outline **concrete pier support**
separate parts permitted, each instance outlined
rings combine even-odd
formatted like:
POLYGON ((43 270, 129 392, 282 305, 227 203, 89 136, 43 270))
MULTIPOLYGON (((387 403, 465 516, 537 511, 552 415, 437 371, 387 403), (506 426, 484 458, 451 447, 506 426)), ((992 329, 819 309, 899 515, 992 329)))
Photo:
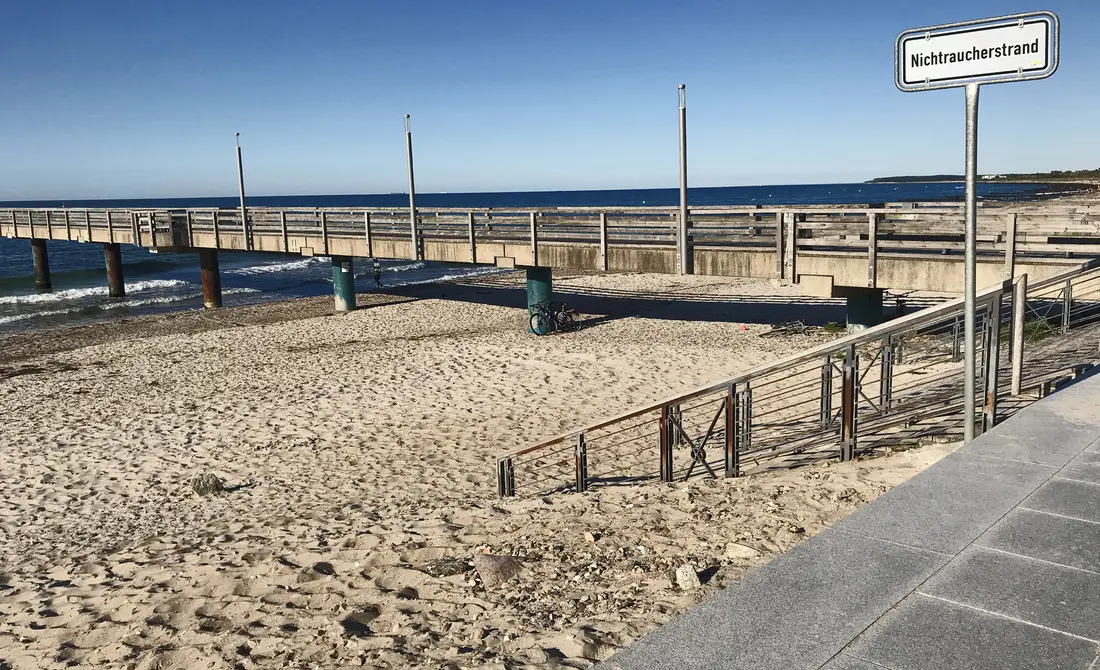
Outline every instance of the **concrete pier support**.
POLYGON ((38 291, 45 292, 52 290, 52 285, 46 244, 46 240, 38 239, 32 239, 31 241, 35 278, 35 286, 38 291))
POLYGON ((336 312, 350 312, 356 308, 356 301, 352 258, 345 256, 331 256, 333 279, 335 307, 336 312))
POLYGON ((223 306, 220 278, 218 252, 214 249, 199 249, 200 270, 204 307, 208 309, 215 309, 223 306))
POLYGON ((120 245, 116 243, 108 243, 104 245, 104 254, 107 274, 109 293, 109 297, 125 297, 125 292, 120 245))
POLYGON ((534 305, 551 301, 552 297, 552 270, 548 267, 526 267, 526 276, 527 301, 530 314, 534 305))
POLYGON ((860 330, 880 324, 884 321, 883 312, 883 289, 851 287, 842 287, 847 301, 847 324, 848 330, 860 330))

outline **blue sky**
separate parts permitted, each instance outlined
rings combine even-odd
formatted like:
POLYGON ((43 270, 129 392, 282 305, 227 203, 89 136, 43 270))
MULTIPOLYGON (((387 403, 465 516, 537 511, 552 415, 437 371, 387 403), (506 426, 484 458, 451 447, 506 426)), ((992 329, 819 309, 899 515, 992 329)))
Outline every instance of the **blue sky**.
POLYGON ((1048 80, 982 88, 979 170, 986 173, 1100 167, 1100 39, 1100 2, 1093 0, 923 0, 919 2, 790 0, 698 2, 496 1, 471 2, 355 1, 182 2, 10 0, 3 5, 0 81, 0 199, 232 195, 236 188, 233 132, 241 132, 250 194, 388 193, 406 189, 403 114, 412 114, 418 189, 424 192, 669 187, 677 185, 677 83, 687 84, 691 185, 696 186, 853 181, 888 174, 963 171, 963 98, 961 90, 903 94, 893 86, 892 41, 906 28, 1040 9, 1054 10, 1061 19, 1062 46, 1060 70, 1048 80))

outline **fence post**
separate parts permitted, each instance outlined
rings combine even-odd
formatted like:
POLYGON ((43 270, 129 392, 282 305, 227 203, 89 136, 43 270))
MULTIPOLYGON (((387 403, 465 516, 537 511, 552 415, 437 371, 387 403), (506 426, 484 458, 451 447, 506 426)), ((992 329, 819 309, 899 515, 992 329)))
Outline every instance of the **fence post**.
POLYGON ((588 490, 588 471, 586 441, 583 431, 575 436, 575 485, 577 493, 582 493, 588 490))
POLYGON ((880 385, 879 408, 880 415, 889 412, 892 401, 892 378, 894 363, 894 344, 892 335, 887 335, 884 339, 880 359, 880 385))
POLYGON ((783 212, 776 212, 775 236, 776 240, 776 257, 777 261, 776 272, 776 277, 782 279, 784 276, 784 222, 785 216, 783 212))
POLYGON ((537 225, 537 212, 530 212, 530 235, 531 257, 531 265, 538 266, 538 248, 537 225))
MULTIPOLYGON (((130 213, 131 224, 132 244, 136 246, 142 246, 140 236, 140 232, 137 213, 131 211, 130 213)), ((47 224, 49 224, 49 217, 47 211, 47 224)))
POLYGON ((877 228, 879 217, 878 213, 873 212, 868 213, 868 288, 877 288, 877 228))
POLYGON ((786 222, 788 230, 786 232, 786 244, 785 255, 786 277, 790 283, 795 283, 797 279, 796 268, 797 242, 797 231, 798 215, 794 212, 788 212, 786 222))
POLYGON ((983 432, 990 429, 996 425, 997 412, 1000 347, 1000 318, 1002 303, 1003 290, 991 298, 987 325, 988 335, 986 340, 988 348, 985 358, 986 365, 984 386, 985 396, 983 411, 983 432))
POLYGON ((832 421, 832 395, 833 365, 830 358, 826 357, 821 370, 820 426, 824 429, 828 427, 832 421))
POLYGON ((659 432, 660 448, 660 477, 662 482, 672 482, 672 446, 670 438, 671 426, 669 406, 663 405, 661 409, 659 432))
POLYGON ((604 211, 599 214, 600 236, 600 240, 601 268, 604 272, 608 271, 609 264, 608 253, 608 228, 607 215, 604 211))
POLYGON ((739 402, 739 406, 737 410, 737 417, 740 421, 739 446, 739 451, 746 451, 752 448, 752 432, 751 428, 752 418, 752 390, 749 382, 745 382, 743 390, 738 394, 739 402))
POLYGON ((1014 264, 1016 251, 1017 225, 1017 213, 1012 213, 1007 216, 1006 247, 1006 252, 1003 279, 1010 280, 1014 278, 1014 264))
POLYGON ((842 461, 850 461, 854 457, 857 441, 857 409, 858 387, 858 358, 855 345, 851 344, 846 350, 843 366, 843 375, 841 399, 842 403, 841 414, 841 450, 840 457, 842 461))
POLYGON ((730 383, 725 399, 725 478, 736 477, 740 475, 739 458, 739 441, 737 437, 737 420, 736 385, 730 383))
POLYGON ((367 250, 367 256, 373 258, 373 248, 371 212, 368 211, 364 213, 364 231, 367 250))
MULTIPOLYGON (((87 242, 92 242, 92 224, 89 210, 85 210, 84 215, 87 238, 87 242)), ((15 218, 13 213, 13 223, 15 218)))
POLYGON ((321 234, 322 238, 323 255, 329 255, 329 249, 327 227, 327 215, 325 211, 321 211, 320 214, 321 234))
POLYGON ((1011 395, 1018 396, 1021 392, 1024 345, 1024 328, 1026 313, 1027 279, 1027 274, 1023 273, 1017 278, 1013 286, 1012 342, 1011 347, 1012 366, 1011 381, 1011 395))
POLYGON ((66 239, 72 240, 71 226, 70 213, 68 210, 65 210, 64 215, 65 219, 66 235, 66 239))
POLYGON ((960 344, 961 315, 954 320, 952 332, 952 362, 959 362, 961 359, 960 344))
POLYGON ((469 248, 471 260, 471 263, 477 263, 476 246, 475 221, 475 212, 468 212, 467 228, 469 248))
POLYGON ((213 229, 215 238, 215 249, 220 249, 220 236, 218 218, 218 210, 212 210, 213 229))
POLYGON ((498 488, 498 496, 502 498, 505 497, 511 497, 515 495, 515 478, 513 461, 511 457, 506 457, 498 460, 497 482, 498 488))
POLYGON ((1067 279, 1063 293, 1062 323, 1061 330, 1061 334, 1066 334, 1070 328, 1070 324, 1072 304, 1072 279, 1067 279))

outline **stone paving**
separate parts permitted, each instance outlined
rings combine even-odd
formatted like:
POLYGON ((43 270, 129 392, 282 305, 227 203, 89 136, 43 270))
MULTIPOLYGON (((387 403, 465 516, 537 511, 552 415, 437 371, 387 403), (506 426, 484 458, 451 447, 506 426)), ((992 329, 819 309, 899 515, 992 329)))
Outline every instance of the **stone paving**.
POLYGON ((717 668, 859 670, 1100 669, 1100 375, 1082 380, 1029 407, 882 497, 625 649, 600 666, 609 670, 708 669, 717 668))

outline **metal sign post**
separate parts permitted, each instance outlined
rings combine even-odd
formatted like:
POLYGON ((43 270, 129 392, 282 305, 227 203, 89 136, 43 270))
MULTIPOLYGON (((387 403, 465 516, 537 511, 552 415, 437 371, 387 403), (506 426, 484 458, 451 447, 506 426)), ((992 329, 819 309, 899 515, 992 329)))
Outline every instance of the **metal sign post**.
POLYGON ((693 253, 688 242, 689 234, 687 190, 687 151, 686 106, 686 92, 684 83, 678 86, 679 98, 679 137, 680 159, 680 203, 677 236, 677 247, 678 269, 679 274, 693 274, 693 253))
POLYGON ((907 30, 899 35, 895 44, 895 84, 901 91, 912 92, 965 86, 966 110, 966 166, 964 289, 965 316, 964 323, 964 439, 968 442, 975 437, 976 289, 976 221, 977 131, 979 88, 981 84, 1001 83, 1046 78, 1053 74, 1058 66, 1058 19, 1052 12, 1035 12, 907 30))
POLYGON ((239 141, 239 133, 235 133, 236 145, 236 154, 238 174, 240 203, 240 208, 242 223, 242 234, 245 250, 252 250, 252 245, 251 232, 248 224, 246 203, 245 200, 245 189, 243 173, 242 150, 239 141))
POLYGON ((421 260, 417 227, 417 218, 416 209, 412 141, 410 115, 406 114, 404 118, 405 120, 405 132, 407 155, 409 186, 410 233, 411 237, 412 251, 411 258, 414 260, 421 260))

